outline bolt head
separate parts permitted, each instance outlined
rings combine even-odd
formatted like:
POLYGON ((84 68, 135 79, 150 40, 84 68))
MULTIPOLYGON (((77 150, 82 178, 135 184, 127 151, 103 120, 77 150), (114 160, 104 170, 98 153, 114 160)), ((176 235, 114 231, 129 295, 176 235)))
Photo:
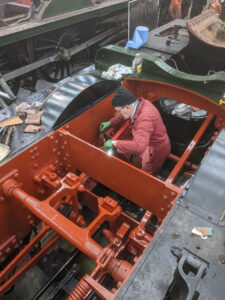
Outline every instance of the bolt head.
POLYGON ((48 262, 48 258, 46 257, 45 257, 42 259, 42 263, 45 264, 49 263, 48 262))
POLYGON ((2 263, 5 261, 6 257, 3 256, 0 260, 1 264, 2 263))
POLYGON ((17 242, 14 246, 15 249, 18 249, 20 246, 19 242, 18 244, 17 242))
POLYGON ((3 202, 7 199, 3 196, 0 197, 0 202, 3 202))
POLYGON ((34 221, 35 220, 31 219, 30 218, 29 223, 32 227, 34 225, 34 221))
POLYGON ((4 251, 8 254, 11 252, 11 248, 9 247, 4 251))

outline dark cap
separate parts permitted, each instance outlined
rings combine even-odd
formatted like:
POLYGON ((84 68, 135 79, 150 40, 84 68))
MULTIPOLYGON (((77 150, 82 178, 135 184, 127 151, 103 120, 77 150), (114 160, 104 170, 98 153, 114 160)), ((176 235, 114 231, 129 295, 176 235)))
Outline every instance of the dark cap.
POLYGON ((134 95, 125 88, 123 87, 121 87, 116 93, 114 96, 112 100, 112 104, 114 107, 121 106, 121 107, 127 105, 128 105, 136 101, 136 99, 134 95))

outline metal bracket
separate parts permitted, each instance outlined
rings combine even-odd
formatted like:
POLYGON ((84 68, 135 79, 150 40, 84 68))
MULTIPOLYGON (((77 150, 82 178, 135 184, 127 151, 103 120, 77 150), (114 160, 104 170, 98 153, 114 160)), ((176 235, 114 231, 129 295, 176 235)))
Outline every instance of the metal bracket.
POLYGON ((178 263, 177 268, 174 273, 174 282, 179 286, 182 293, 186 300, 192 300, 195 294, 200 281, 207 273, 208 263, 199 257, 198 257, 185 248, 181 249, 177 247, 171 247, 171 253, 177 257, 178 263))

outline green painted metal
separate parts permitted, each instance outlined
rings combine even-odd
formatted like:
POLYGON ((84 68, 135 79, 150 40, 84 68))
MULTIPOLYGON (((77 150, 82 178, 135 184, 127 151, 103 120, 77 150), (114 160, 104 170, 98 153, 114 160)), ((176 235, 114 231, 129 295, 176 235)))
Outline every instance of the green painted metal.
POLYGON ((47 18, 52 17, 69 12, 78 10, 84 8, 93 6, 91 0, 54 0, 50 2, 44 13, 42 17, 42 19, 46 19, 47 18))
MULTIPOLYGON (((52 18, 46 19, 42 21, 38 22, 29 22, 13 27, 13 30, 11 32, 8 28, 6 29, 2 29, 7 31, 7 34, 3 35, 0 28, 0 45, 2 46, 18 41, 33 37, 43 33, 49 32, 55 29, 57 29, 83 21, 88 20, 86 19, 96 18, 108 13, 115 13, 123 9, 125 11, 127 8, 127 4, 128 0, 123 0, 125 1, 112 3, 108 6, 105 6, 100 8, 92 9, 83 9, 86 10, 79 14, 77 11, 68 13, 52 18)), ((75 1, 77 0, 70 0, 75 1)))
MULTIPOLYGON (((139 52, 143 60, 143 69, 142 74, 139 78, 169 83, 174 85, 179 86, 205 96, 218 104, 220 98, 225 92, 225 75, 214 74, 209 76, 202 76, 185 73, 177 70, 173 68, 160 59, 150 55, 139 52)), ((132 66, 132 61, 135 55, 139 51, 135 50, 127 49, 121 47, 109 45, 99 50, 96 55, 95 63, 96 69, 101 71, 105 71, 112 65, 118 63, 128 66, 132 66)))

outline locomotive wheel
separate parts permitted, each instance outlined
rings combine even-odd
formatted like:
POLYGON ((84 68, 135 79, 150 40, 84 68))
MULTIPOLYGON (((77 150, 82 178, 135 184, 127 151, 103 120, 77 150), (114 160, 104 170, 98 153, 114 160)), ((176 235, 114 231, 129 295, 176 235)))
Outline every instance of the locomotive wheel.
POLYGON ((80 40, 78 30, 73 26, 69 26, 69 27, 52 32, 48 34, 43 35, 37 38, 34 43, 34 56, 36 60, 39 60, 48 57, 56 55, 58 56, 58 61, 49 64, 41 68, 41 71, 45 78, 47 80, 51 82, 56 82, 62 79, 71 75, 72 71, 72 64, 71 57, 69 49, 76 46, 80 40))

